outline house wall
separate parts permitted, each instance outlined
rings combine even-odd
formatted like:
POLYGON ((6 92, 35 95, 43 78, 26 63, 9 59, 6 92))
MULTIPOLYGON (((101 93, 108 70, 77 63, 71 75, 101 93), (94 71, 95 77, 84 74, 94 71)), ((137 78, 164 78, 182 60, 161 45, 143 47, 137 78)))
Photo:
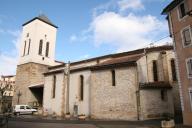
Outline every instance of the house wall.
POLYGON ((123 68, 116 68, 114 69, 116 74, 116 86, 112 86, 112 79, 111 70, 103 70, 93 71, 91 75, 91 117, 97 119, 104 119, 125 120, 137 120, 137 114, 136 93, 136 86, 137 82, 136 67, 125 67, 123 68))
MULTIPOLYGON (((176 52, 177 62, 177 66, 179 78, 179 83, 181 91, 180 95, 181 97, 181 103, 183 111, 183 116, 184 124, 187 125, 192 125, 192 110, 190 105, 189 88, 191 88, 192 86, 192 79, 190 78, 188 78, 186 66, 186 59, 192 57, 192 48, 191 46, 187 47, 184 47, 183 44, 181 34, 181 30, 186 27, 192 25, 192 19, 190 16, 186 16, 182 19, 181 20, 178 16, 178 6, 175 7, 175 8, 171 10, 168 14, 170 23, 170 27, 173 28, 170 30, 172 34, 173 33, 172 37, 174 38, 174 47, 176 52)), ((191 0, 183 0, 186 1, 188 8, 188 10, 192 10, 192 4, 191 0)))

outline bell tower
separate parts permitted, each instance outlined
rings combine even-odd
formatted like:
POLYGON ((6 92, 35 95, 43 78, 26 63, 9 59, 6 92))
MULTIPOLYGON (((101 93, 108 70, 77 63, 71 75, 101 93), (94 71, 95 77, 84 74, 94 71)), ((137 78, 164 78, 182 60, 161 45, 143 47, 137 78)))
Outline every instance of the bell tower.
POLYGON ((32 62, 40 64, 49 65, 51 66, 55 64, 55 46, 56 38, 57 26, 55 26, 45 15, 41 15, 37 17, 36 17, 29 21, 23 24, 23 30, 20 51, 20 56, 19 65, 27 63, 32 62))
POLYGON ((36 17, 29 21, 23 24, 23 29, 20 50, 20 57, 18 65, 17 64, 16 78, 15 82, 16 82, 15 94, 13 97, 13 105, 20 104, 28 104, 32 106, 33 106, 34 103, 39 105, 41 108, 43 100, 44 77, 44 73, 48 71, 48 66, 53 66, 59 64, 55 62, 55 50, 56 38, 57 26, 55 26, 45 15, 41 15, 37 17, 36 17))

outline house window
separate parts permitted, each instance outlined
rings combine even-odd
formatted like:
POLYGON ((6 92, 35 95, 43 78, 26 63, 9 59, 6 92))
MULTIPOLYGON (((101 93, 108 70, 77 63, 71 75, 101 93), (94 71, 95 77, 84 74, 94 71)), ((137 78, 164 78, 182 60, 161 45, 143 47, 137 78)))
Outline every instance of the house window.
POLYGON ((40 40, 39 45, 39 55, 42 55, 42 50, 43 44, 43 40, 40 40))
POLYGON ((167 91, 165 90, 161 90, 161 100, 163 101, 167 101, 168 97, 167 96, 167 91))
POLYGON ((28 54, 29 56, 30 49, 31 39, 29 39, 28 50, 28 54))
POLYGON ((191 112, 192 110, 192 88, 190 88, 189 91, 190 102, 191 108, 191 112))
POLYGON ((192 58, 188 58, 190 59, 187 59, 186 63, 187 65, 187 69, 188 77, 190 77, 191 79, 192 75, 192 58))
POLYGON ((154 81, 158 81, 158 76, 157 65, 157 61, 155 59, 153 62, 153 77, 154 81))
POLYGON ((171 59, 171 67, 172 75, 172 79, 173 81, 177 81, 177 78, 175 64, 175 60, 173 59, 171 59))
POLYGON ((185 27, 187 28, 183 29, 181 35, 182 33, 182 41, 184 46, 188 46, 191 45, 191 28, 189 27, 185 27))
POLYGON ((179 11, 179 15, 180 19, 184 17, 185 15, 186 17, 187 8, 186 7, 186 3, 184 2, 182 3, 178 6, 179 11))
POLYGON ((25 56, 25 52, 26 46, 26 40, 24 43, 24 49, 23 56, 25 56))
POLYGON ((83 75, 80 75, 80 100, 83 101, 83 97, 84 89, 84 79, 83 75))
POLYGON ((52 94, 52 98, 55 98, 56 86, 56 75, 53 76, 53 81, 52 94))
POLYGON ((111 72, 112 76, 112 86, 115 86, 116 84, 115 71, 116 70, 112 70, 111 72))
POLYGON ((46 45, 46 57, 48 57, 49 53, 49 42, 47 42, 46 45))

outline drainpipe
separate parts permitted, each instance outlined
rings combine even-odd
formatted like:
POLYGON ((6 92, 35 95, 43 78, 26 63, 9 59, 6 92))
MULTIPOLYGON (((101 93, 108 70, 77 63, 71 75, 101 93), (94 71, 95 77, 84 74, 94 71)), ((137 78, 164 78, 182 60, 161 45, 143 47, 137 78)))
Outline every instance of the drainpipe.
POLYGON ((136 97, 137 111, 137 120, 140 120, 140 113, 141 109, 140 102, 140 92, 139 83, 139 78, 138 80, 139 76, 138 72, 139 74, 138 70, 138 66, 137 64, 136 73, 136 97))
POLYGON ((65 82, 66 78, 65 80, 66 71, 66 67, 67 67, 65 63, 63 71, 63 80, 62 85, 63 83, 62 87, 63 85, 62 94, 62 98, 61 109, 61 113, 63 117, 65 114, 65 97, 66 99, 65 94, 65 90, 66 86, 65 82))
POLYGON ((144 47, 144 52, 146 65, 147 77, 146 81, 147 79, 147 84, 149 82, 148 73, 149 75, 148 70, 147 58, 146 49, 144 47))
POLYGON ((67 102, 66 107, 66 112, 69 113, 69 88, 70 84, 69 86, 70 82, 70 62, 69 60, 67 67, 67 94, 66 101, 67 99, 66 104, 67 102))

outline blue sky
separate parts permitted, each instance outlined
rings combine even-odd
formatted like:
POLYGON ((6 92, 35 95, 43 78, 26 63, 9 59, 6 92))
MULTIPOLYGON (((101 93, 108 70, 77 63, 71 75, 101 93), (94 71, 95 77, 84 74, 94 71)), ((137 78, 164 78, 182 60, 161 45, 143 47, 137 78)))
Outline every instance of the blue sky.
MULTIPOLYGON (((0 75, 15 74, 16 67, 18 60, 18 52, 22 28, 22 24, 42 13, 46 15, 54 24, 58 26, 56 49, 56 60, 65 61, 75 61, 89 58, 108 54, 126 51, 148 46, 151 43, 159 39, 168 35, 168 29, 165 17, 160 14, 162 10, 171 0, 1 0, 0 3, 0 75)), ((170 38, 165 38, 165 39, 153 44, 158 45, 168 42, 171 42, 170 38)))

